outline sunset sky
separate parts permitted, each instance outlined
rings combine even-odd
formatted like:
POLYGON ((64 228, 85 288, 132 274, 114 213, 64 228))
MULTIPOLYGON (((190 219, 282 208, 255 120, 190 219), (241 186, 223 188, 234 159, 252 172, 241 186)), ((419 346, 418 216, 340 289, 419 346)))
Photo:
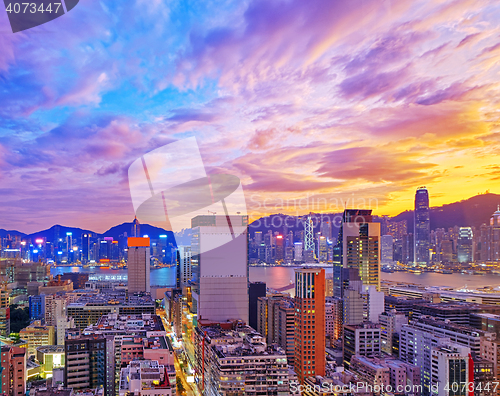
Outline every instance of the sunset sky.
POLYGON ((241 177, 249 213, 256 215, 281 212, 280 201, 307 200, 311 207, 299 209, 300 214, 317 209, 312 204, 322 197, 333 205, 320 210, 342 210, 342 202, 370 203, 376 214, 394 215, 413 206, 415 188, 424 185, 429 189, 432 207, 486 192, 499 193, 500 168, 499 157, 500 5, 499 1, 463 0, 414 0, 162 1, 158 0, 112 1, 82 0, 70 13, 44 25, 12 34, 4 7, 0 5, 0 228, 32 232, 58 223, 101 231, 134 217, 127 175, 129 164, 151 150, 180 139, 195 136, 208 174, 227 173, 241 177))

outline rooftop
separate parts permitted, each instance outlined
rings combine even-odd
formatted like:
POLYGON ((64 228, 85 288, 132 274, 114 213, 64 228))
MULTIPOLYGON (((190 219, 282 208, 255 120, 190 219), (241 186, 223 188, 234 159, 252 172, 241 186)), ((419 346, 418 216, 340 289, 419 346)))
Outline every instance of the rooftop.
POLYGON ((34 391, 34 396, 71 396, 74 390, 70 389, 62 389, 54 388, 40 387, 34 391))
POLYGON ((120 390, 127 390, 132 393, 136 393, 144 389, 169 389, 171 386, 169 378, 169 375, 175 375, 175 367, 172 365, 159 365, 157 361, 151 360, 134 360, 125 368, 121 369, 119 386, 120 390))
POLYGON ((415 304, 420 307, 427 308, 444 311, 463 310, 464 312, 474 310, 480 311, 489 309, 498 310, 499 308, 498 306, 494 305, 481 304, 477 303, 461 301, 455 302, 447 302, 431 303, 429 302, 425 303, 421 303, 415 304))
POLYGON ((285 351, 276 344, 268 345, 263 337, 251 327, 246 325, 241 325, 232 330, 225 330, 217 326, 200 328, 195 328, 200 338, 204 335, 218 357, 222 359, 236 356, 240 357, 267 356, 271 357, 276 356, 282 357, 286 359, 285 351))
POLYGON ((94 327, 100 330, 125 329, 129 330, 138 329, 143 329, 149 331, 165 331, 161 318, 156 315, 143 313, 139 315, 126 315, 110 314, 101 316, 97 323, 90 327, 94 327))
POLYGON ((473 313, 474 316, 484 318, 495 320, 496 320, 500 321, 500 315, 488 313, 473 313))
POLYGON ((371 368, 375 370, 380 369, 388 368, 387 366, 383 364, 383 360, 382 362, 377 359, 371 359, 367 357, 358 355, 353 356, 353 361, 354 363, 354 359, 371 368))
POLYGON ((154 305, 154 301, 149 293, 145 293, 129 295, 127 300, 127 295, 125 291, 107 291, 103 293, 85 293, 74 303, 69 304, 68 308, 74 307, 91 306, 107 306, 109 305, 114 306, 118 305, 125 306, 133 306, 154 305))
POLYGON ((345 325, 345 328, 356 329, 379 329, 380 331, 380 325, 376 323, 366 322, 365 323, 354 325, 345 325))
POLYGON ((408 324, 418 327, 423 327, 419 325, 428 325, 433 327, 456 332, 459 333, 477 337, 486 336, 490 336, 495 333, 486 332, 469 326, 454 323, 448 320, 444 321, 428 316, 420 316, 417 320, 413 320, 408 324))
POLYGON ((60 345, 49 345, 45 346, 41 346, 36 348, 36 350, 40 352, 45 354, 56 353, 64 353, 64 346, 60 345))

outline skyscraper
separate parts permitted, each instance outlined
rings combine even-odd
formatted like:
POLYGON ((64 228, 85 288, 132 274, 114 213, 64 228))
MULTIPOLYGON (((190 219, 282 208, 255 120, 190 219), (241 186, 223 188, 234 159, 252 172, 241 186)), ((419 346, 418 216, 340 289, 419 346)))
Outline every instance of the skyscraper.
POLYGON ((136 217, 135 217, 132 224, 132 237, 140 237, 140 224, 136 217))
POLYGON ((320 263, 326 263, 328 260, 328 247, 327 240, 326 236, 318 235, 318 252, 317 256, 320 263))
POLYGON ((180 257, 180 275, 181 287, 186 287, 191 279, 192 277, 192 268, 191 264, 192 254, 190 246, 179 246, 178 249, 180 257))
POLYGON ((82 235, 82 263, 87 263, 90 259, 90 239, 93 235, 89 233, 85 233, 83 234, 82 235))
POLYGON ((414 225, 414 242, 415 240, 414 259, 415 265, 429 265, 430 231, 430 221, 429 198, 428 190, 424 186, 417 189, 415 196, 414 225))
POLYGON ((321 235, 328 239, 331 239, 331 225, 329 219, 325 218, 324 219, 322 216, 320 229, 321 235))
POLYGON ((283 261, 284 257, 284 240, 283 235, 277 235, 276 238, 276 262, 280 262, 283 261))
POLYGON ((72 232, 67 232, 66 235, 66 247, 65 245, 66 258, 68 262, 73 262, 72 257, 72 247, 73 245, 72 232))
POLYGON ((150 292, 150 238, 129 237, 128 240, 128 290, 129 294, 140 292, 150 292))
POLYGON ((104 387, 104 396, 111 395, 108 392, 107 370, 114 370, 114 367, 110 366, 112 362, 108 361, 106 352, 107 342, 105 336, 70 336, 65 342, 65 365, 64 374, 66 387, 76 390, 80 390, 92 388, 104 387))
POLYGON ((393 262, 393 249, 394 244, 392 235, 383 235, 381 238, 381 262, 384 264, 389 264, 393 262))
POLYGON ((374 223, 372 220, 371 210, 351 209, 345 209, 343 216, 343 220, 339 233, 337 245, 334 249, 333 253, 334 273, 334 296, 342 297, 343 284, 342 273, 342 268, 353 268, 357 269, 363 285, 373 285, 380 289, 380 223, 374 223))
POLYGON ((496 261, 500 260, 500 205, 490 219, 490 225, 483 224, 480 228, 479 244, 480 256, 480 261, 483 262, 492 261, 496 261))
POLYGON ((409 264, 414 262, 414 237, 413 233, 411 233, 403 235, 402 244, 402 262, 405 264, 409 264))
POLYGON ((303 243, 301 242, 295 242, 294 245, 294 261, 299 262, 303 261, 303 243))
POLYGON ((191 220, 193 230, 191 247, 192 251, 192 269, 193 275, 192 292, 193 302, 192 309, 197 315, 197 320, 223 321, 238 319, 248 324, 249 307, 248 284, 248 264, 247 260, 248 244, 247 238, 248 216, 237 215, 219 216, 198 215, 191 220))
POLYGON ((305 261, 309 261, 310 262, 314 260, 315 250, 313 235, 313 223, 311 214, 304 219, 304 257, 305 261))
POLYGON ((459 236, 457 243, 457 251, 458 261, 461 263, 469 263, 473 261, 473 232, 471 227, 460 227, 459 236))
POLYGON ((300 383, 304 383, 305 378, 312 376, 324 376, 326 360, 325 349, 325 270, 316 268, 300 268, 295 270, 295 323, 296 327, 295 340, 295 369, 300 383))

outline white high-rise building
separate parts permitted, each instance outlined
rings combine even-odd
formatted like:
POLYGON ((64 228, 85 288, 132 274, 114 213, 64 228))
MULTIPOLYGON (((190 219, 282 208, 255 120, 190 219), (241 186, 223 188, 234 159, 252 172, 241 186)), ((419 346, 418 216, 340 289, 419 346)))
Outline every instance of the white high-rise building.
POLYGON ((127 264, 128 268, 128 290, 129 294, 139 292, 150 292, 150 238, 130 237, 128 239, 128 260, 127 264))
POLYGON ((57 318, 57 326, 56 331, 57 345, 62 345, 64 346, 65 335, 66 329, 74 328, 75 326, 74 319, 70 317, 68 318, 65 314, 65 316, 57 318))
POLYGON ((361 294, 364 298, 364 318, 368 321, 374 323, 378 323, 379 315, 384 312, 385 308, 384 303, 384 293, 377 291, 376 286, 370 285, 372 286, 363 285, 361 294))
POLYGON ((247 254, 248 248, 247 236, 248 216, 236 215, 232 216, 200 215, 192 219, 193 234, 191 247, 192 251, 192 262, 193 284, 192 291, 193 307, 197 314, 198 320, 223 321, 238 319, 248 323, 249 317, 248 272, 247 254))

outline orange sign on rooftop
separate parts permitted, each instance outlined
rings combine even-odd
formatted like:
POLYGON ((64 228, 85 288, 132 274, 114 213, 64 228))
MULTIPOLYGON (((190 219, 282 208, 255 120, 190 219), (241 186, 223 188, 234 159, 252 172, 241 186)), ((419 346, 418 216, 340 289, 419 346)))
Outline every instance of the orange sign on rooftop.
POLYGON ((134 237, 129 237, 128 240, 128 246, 131 247, 149 247, 150 245, 150 238, 134 237))

